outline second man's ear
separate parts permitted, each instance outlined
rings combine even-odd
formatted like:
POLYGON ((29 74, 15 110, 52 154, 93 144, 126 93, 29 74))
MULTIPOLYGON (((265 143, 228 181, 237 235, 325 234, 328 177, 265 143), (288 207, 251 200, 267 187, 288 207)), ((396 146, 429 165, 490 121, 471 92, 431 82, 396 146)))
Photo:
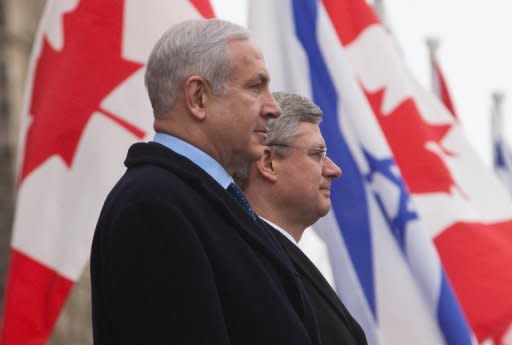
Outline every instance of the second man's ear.
POLYGON ((276 163, 275 158, 275 154, 269 146, 264 146, 263 153, 261 157, 256 163, 257 169, 260 175, 271 182, 275 182, 277 179, 276 163))
POLYGON ((205 105, 209 98, 209 94, 210 90, 207 81, 203 78, 199 76, 190 76, 185 82, 184 86, 186 103, 189 110, 196 119, 200 121, 204 120, 206 118, 205 105))

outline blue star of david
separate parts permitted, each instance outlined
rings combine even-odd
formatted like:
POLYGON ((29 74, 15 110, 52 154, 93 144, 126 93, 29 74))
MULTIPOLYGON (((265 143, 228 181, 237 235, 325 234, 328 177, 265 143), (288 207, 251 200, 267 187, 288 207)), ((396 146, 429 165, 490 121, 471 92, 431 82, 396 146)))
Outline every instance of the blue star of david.
POLYGON ((362 149, 369 165, 369 172, 363 177, 371 184, 375 176, 379 174, 395 185, 399 191, 399 203, 398 212, 394 215, 390 214, 384 203, 384 200, 381 196, 381 191, 373 189, 374 194, 385 218, 394 236, 398 242, 403 251, 405 248, 405 239, 407 226, 408 222, 418 219, 417 213, 410 209, 410 196, 403 180, 400 175, 393 172, 398 170, 395 161, 390 157, 378 159, 372 155, 367 151, 362 149))

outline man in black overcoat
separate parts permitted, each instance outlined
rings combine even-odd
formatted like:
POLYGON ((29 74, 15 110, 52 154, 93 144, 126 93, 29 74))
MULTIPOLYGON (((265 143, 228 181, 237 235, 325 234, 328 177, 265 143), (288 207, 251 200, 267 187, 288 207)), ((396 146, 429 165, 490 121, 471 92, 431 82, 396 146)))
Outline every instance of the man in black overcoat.
POLYGON ((263 156, 256 162, 236 172, 235 179, 245 191, 251 204, 263 223, 275 236, 286 252, 296 268, 303 283, 316 314, 321 341, 325 345, 367 345, 366 338, 362 329, 343 304, 329 284, 311 261, 306 257, 297 244, 305 230, 328 212, 331 206, 330 189, 332 180, 341 175, 341 170, 327 155, 326 145, 319 127, 322 117, 322 110, 306 98, 299 95, 279 92, 274 94, 282 110, 281 117, 269 120, 269 130, 263 156))
POLYGON ((243 195, 232 182, 231 174, 240 167, 258 159, 263 151, 263 142, 267 135, 267 120, 280 115, 280 109, 269 89, 269 76, 262 55, 250 39, 246 28, 221 20, 195 20, 177 24, 164 34, 152 50, 147 66, 145 81, 154 114, 155 137, 151 142, 134 144, 129 150, 125 162, 127 170, 109 194, 99 217, 92 244, 91 271, 94 344, 143 345, 175 344, 244 345, 286 344, 291 345, 320 344, 316 322, 306 293, 291 262, 273 236, 257 222, 255 215, 243 195))

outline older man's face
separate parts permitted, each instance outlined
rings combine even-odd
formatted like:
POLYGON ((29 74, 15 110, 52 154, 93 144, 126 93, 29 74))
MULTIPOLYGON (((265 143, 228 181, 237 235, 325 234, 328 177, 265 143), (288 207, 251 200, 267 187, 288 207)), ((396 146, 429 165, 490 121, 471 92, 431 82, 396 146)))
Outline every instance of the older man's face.
POLYGON ((280 186, 280 196, 294 215, 310 225, 328 212, 331 206, 330 195, 331 181, 341 175, 341 169, 331 160, 326 156, 322 159, 322 151, 325 147, 325 142, 322 136, 318 125, 304 122, 299 124, 301 135, 296 138, 290 146, 290 150, 287 156, 279 161, 278 178, 280 186))
POLYGON ((242 166, 261 157, 263 148, 262 144, 267 134, 267 121, 269 117, 277 117, 280 113, 280 108, 269 90, 269 84, 270 78, 261 53, 250 40, 235 40, 229 43, 231 57, 234 68, 230 78, 229 87, 226 94, 214 98, 214 120, 215 132, 218 137, 218 147, 220 159, 232 165, 242 166))

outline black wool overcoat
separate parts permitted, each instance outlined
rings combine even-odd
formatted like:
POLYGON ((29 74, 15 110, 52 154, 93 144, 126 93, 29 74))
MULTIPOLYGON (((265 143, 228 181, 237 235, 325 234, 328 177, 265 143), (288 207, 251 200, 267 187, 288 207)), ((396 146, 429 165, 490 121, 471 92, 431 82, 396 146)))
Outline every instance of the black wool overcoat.
POLYGON ((125 163, 128 169, 107 197, 95 230, 91 255, 91 272, 94 344, 145 345, 173 344, 244 345, 315 345, 320 343, 315 318, 297 273, 275 239, 239 205, 237 201, 204 171, 186 158, 157 143, 137 143, 130 148, 125 163))

